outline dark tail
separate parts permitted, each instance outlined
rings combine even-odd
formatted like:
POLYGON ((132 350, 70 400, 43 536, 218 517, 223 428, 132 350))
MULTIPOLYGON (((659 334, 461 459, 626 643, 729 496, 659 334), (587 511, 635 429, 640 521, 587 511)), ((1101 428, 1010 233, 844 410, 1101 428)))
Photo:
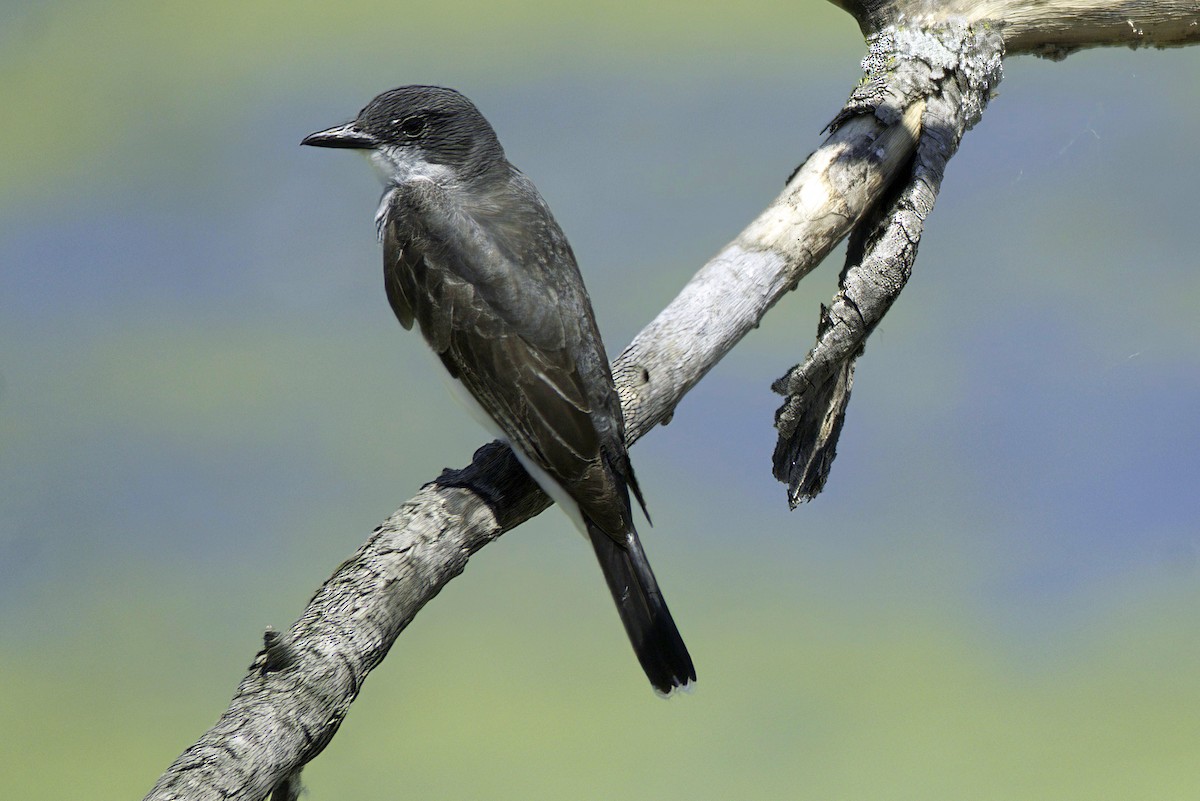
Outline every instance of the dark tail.
POLYGON ((655 691, 664 696, 695 681, 696 675, 691 658, 660 591, 635 530, 630 528, 625 543, 619 543, 587 520, 588 534, 635 652, 655 691))

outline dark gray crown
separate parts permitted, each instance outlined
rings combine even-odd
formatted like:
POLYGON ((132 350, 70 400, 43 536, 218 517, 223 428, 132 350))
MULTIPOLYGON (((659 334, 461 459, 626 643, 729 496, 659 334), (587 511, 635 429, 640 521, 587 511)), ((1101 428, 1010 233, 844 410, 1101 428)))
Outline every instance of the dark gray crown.
POLYGON ((471 101, 455 90, 442 87, 416 85, 397 88, 381 94, 375 98, 356 117, 356 127, 373 138, 380 146, 418 147, 429 161, 474 170, 483 170, 504 159, 503 150, 492 127, 471 101))

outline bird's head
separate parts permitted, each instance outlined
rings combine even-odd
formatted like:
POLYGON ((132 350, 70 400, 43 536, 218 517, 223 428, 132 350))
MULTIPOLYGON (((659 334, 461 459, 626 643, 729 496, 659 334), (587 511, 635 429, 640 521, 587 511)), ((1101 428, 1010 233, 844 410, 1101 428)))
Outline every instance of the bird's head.
POLYGON ((352 122, 308 135, 301 144, 312 146, 355 149, 366 152, 387 184, 400 184, 417 177, 471 182, 505 161, 503 151, 492 127, 474 105, 459 92, 447 88, 417 85, 393 89, 374 98, 352 122))

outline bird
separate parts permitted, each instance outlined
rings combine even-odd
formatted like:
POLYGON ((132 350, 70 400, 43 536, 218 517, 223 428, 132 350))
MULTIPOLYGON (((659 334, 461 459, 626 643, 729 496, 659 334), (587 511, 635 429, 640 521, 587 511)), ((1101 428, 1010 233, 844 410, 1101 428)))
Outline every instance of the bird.
POLYGON ((647 509, 628 455, 622 411, 597 322, 571 246, 533 182, 509 162, 492 126, 470 100, 454 89, 414 84, 387 91, 370 100, 353 121, 305 136, 302 145, 359 150, 372 162, 385 187, 374 220, 383 251, 385 291, 391 308, 405 330, 416 325, 451 377, 450 386, 484 427, 508 445, 529 474, 590 541, 636 655, 654 690, 663 697, 691 688, 697 678, 692 659, 664 599, 635 527, 630 492, 645 514, 647 509))

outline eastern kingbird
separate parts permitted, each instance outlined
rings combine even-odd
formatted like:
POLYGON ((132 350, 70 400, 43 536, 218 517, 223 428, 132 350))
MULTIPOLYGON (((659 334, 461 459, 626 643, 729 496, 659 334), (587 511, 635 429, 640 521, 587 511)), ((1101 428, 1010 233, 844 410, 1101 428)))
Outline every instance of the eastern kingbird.
POLYGON ((570 245, 533 183, 508 161, 493 129, 473 104, 456 90, 429 86, 407 86, 378 95, 349 123, 308 135, 301 144, 363 150, 381 174, 385 189, 374 221, 383 246, 385 290, 395 314, 407 330, 416 322, 480 421, 511 447, 526 470, 587 536, 593 546, 635 652, 655 690, 666 695, 695 681, 694 666, 657 584, 633 523, 629 489, 646 509, 626 450, 623 415, 594 314, 570 245))

